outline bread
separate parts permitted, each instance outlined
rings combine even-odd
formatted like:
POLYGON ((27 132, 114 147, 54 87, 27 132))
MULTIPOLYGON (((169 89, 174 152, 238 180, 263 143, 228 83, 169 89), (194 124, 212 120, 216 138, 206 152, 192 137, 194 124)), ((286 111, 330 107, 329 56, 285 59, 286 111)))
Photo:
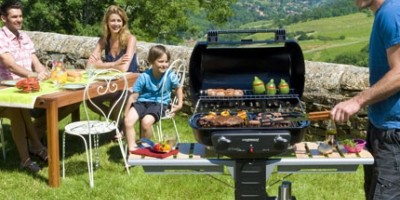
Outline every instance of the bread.
POLYGON ((243 90, 228 88, 230 89, 223 89, 220 88, 216 89, 207 89, 206 92, 207 96, 214 97, 240 97, 244 95, 244 94, 243 90))
POLYGON ((225 96, 229 97, 233 97, 234 95, 235 90, 233 89, 226 89, 225 92, 225 96))
POLYGON ((239 97, 243 96, 244 95, 243 90, 234 90, 234 96, 239 97))
POLYGON ((214 96, 221 97, 225 97, 225 90, 223 89, 216 89, 216 95, 214 96))
POLYGON ((77 82, 81 81, 82 77, 81 73, 78 71, 73 70, 69 70, 68 72, 67 70, 67 81, 70 82, 77 82))

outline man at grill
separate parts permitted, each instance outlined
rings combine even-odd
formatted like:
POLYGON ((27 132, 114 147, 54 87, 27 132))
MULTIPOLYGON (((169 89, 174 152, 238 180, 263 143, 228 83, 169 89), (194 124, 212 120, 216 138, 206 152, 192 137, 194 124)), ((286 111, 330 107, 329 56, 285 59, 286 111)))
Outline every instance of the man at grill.
POLYGON ((400 114, 400 16, 400 1, 396 0, 355 0, 356 4, 360 9, 367 8, 371 9, 375 16, 370 39, 369 56, 370 82, 370 87, 357 95, 350 99, 339 103, 331 110, 331 118, 338 122, 345 122, 363 107, 368 106, 369 127, 367 133, 367 148, 374 157, 375 161, 374 165, 364 165, 364 187, 366 199, 383 200, 396 199, 400 199, 400 114))

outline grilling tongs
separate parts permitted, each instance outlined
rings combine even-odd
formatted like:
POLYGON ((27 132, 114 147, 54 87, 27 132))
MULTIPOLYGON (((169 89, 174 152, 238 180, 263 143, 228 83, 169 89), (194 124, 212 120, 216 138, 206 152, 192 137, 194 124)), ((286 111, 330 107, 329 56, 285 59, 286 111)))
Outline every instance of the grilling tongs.
MULTIPOLYGON (((330 119, 330 111, 317 111, 315 112, 311 112, 307 114, 299 114, 291 115, 290 117, 286 118, 285 117, 280 120, 299 121, 303 121, 307 120, 312 121, 326 120, 330 119)), ((273 120, 276 121, 281 121, 279 120, 273 120)))
POLYGON ((319 111, 315 112, 311 112, 307 114, 306 113, 306 118, 311 121, 315 121, 324 120, 330 119, 330 111, 319 111))

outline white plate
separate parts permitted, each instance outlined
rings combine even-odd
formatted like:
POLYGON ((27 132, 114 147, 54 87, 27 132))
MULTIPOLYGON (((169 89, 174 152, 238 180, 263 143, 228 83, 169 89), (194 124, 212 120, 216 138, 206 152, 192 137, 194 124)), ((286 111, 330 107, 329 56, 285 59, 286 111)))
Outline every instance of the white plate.
POLYGON ((63 89, 72 90, 77 90, 85 88, 85 85, 84 84, 74 83, 66 83, 68 84, 64 84, 62 87, 63 89))
POLYGON ((100 75, 102 76, 98 76, 97 75, 96 80, 104 80, 102 81, 111 80, 116 80, 119 78, 117 76, 105 75, 100 75))
POLYGON ((0 82, 2 85, 11 86, 15 86, 18 81, 19 80, 5 80, 0 82))

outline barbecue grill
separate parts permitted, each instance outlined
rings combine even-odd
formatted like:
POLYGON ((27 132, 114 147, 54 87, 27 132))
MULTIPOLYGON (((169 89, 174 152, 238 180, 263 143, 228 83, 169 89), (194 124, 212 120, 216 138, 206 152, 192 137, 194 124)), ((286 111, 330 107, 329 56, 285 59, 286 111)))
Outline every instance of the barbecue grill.
POLYGON ((208 31, 207 41, 198 42, 193 49, 189 65, 190 86, 193 104, 195 108, 194 113, 188 122, 192 128, 194 136, 198 142, 213 148, 218 155, 230 157, 236 159, 235 174, 235 195, 237 199, 266 199, 265 184, 265 161, 270 157, 284 153, 294 144, 303 140, 306 128, 311 123, 305 119, 305 114, 300 100, 303 92, 305 69, 304 60, 301 48, 295 40, 287 40, 285 30, 279 29, 277 30, 230 30, 208 31), (252 85, 255 76, 259 77, 265 84, 273 78, 276 86, 282 78, 290 85, 290 93, 281 95, 278 88, 278 93, 274 95, 260 94, 253 94, 252 85), (225 41, 221 39, 220 34, 238 35, 243 33, 274 33, 274 39, 256 41, 244 39, 237 41, 225 41))

